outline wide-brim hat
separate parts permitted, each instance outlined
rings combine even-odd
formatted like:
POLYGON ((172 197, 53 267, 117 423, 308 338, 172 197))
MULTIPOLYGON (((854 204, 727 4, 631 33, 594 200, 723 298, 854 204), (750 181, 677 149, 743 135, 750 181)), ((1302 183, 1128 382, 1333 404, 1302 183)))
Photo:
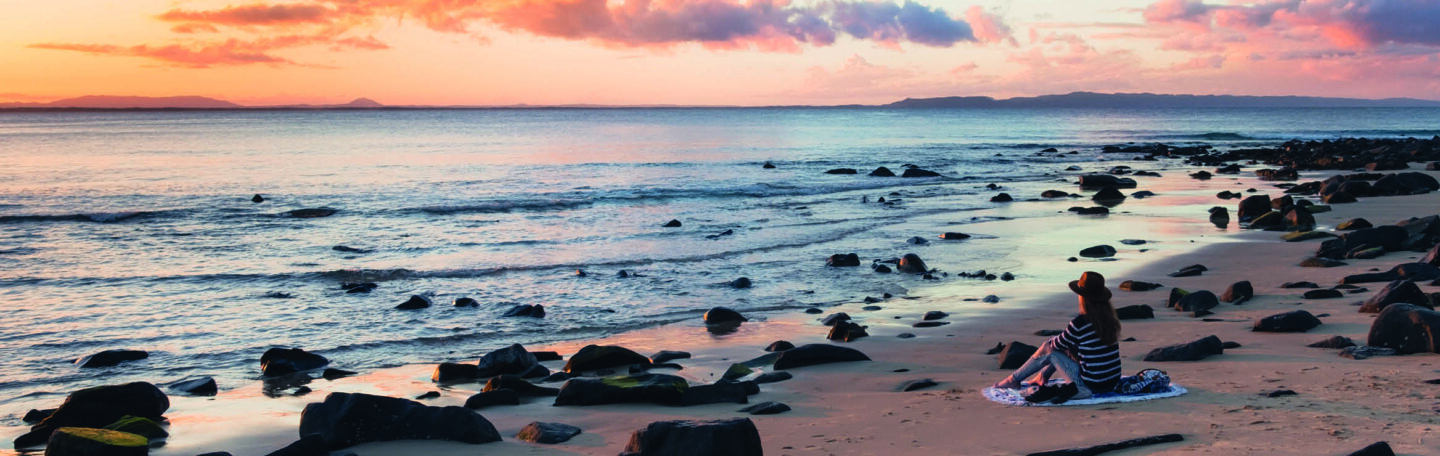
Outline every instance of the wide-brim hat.
POLYGON ((1105 285, 1105 279, 1101 274, 1091 271, 1085 271, 1081 276, 1079 280, 1069 282, 1069 288, 1074 292, 1082 297, 1094 299, 1102 299, 1109 300, 1113 295, 1105 285))

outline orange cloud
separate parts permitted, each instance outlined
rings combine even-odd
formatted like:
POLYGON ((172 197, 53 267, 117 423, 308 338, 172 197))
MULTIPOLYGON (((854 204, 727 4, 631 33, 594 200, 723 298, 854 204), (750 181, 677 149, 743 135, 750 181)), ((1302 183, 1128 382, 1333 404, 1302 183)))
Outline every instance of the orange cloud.
POLYGON ((315 23, 327 21, 336 11, 320 4, 277 4, 273 5, 253 4, 251 5, 226 7, 219 10, 203 11, 172 10, 159 15, 157 19, 170 22, 186 22, 205 23, 217 25, 272 25, 302 23, 315 23))

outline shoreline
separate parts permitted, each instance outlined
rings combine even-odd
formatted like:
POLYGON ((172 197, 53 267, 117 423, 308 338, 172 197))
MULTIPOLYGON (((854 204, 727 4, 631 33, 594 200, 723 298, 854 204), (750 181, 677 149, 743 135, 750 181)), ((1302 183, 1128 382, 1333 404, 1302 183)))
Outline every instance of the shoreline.
MULTIPOLYGON (((767 454, 892 454, 896 451, 943 453, 966 447, 966 454, 1018 454, 1172 432, 1184 434, 1187 441, 1148 448, 1148 455, 1214 450, 1223 453, 1342 454, 1387 438, 1403 454, 1431 454, 1423 433, 1438 418, 1400 404, 1413 390, 1372 405, 1345 401, 1346 384, 1328 384, 1323 378, 1360 378, 1366 368, 1383 367, 1394 383, 1434 376, 1433 360, 1422 354, 1355 361, 1303 345, 1334 334, 1356 337, 1368 331, 1370 314, 1357 314, 1349 303, 1370 294, 1323 301, 1302 301, 1295 291, 1277 288, 1284 281, 1309 280, 1326 284, 1373 267, 1384 269, 1416 254, 1405 251, 1322 270, 1295 267, 1319 242, 1283 243, 1275 232, 1232 230, 1191 246, 1181 238, 1208 231, 1204 212, 1178 214, 1170 208, 1209 205, 1232 207, 1238 201, 1203 198, 1231 180, 1197 183, 1180 173, 1186 166, 1166 161, 1167 178, 1146 181, 1138 190, 1158 189, 1156 215, 1116 214, 1095 223, 1075 223, 1074 214, 1049 217, 1034 227, 1035 219, 989 221, 965 227, 978 233, 1005 230, 1012 241, 1038 241, 1018 248, 1056 251, 1060 266, 1041 265, 1014 285, 1027 291, 1002 297, 1002 305, 987 307, 940 301, 975 297, 976 283, 954 278, 923 290, 927 296, 892 298, 874 312, 859 310, 865 303, 848 303, 826 309, 826 314, 844 310, 871 328, 869 337, 843 345, 861 350, 876 361, 813 366, 794 370, 795 380, 765 385, 751 403, 778 399, 795 409, 785 414, 755 417, 767 454), (1034 345, 1043 340, 1034 330, 1059 329, 1074 311, 1074 298, 1062 284, 1091 268, 1103 271, 1116 296, 1114 305, 1147 304, 1157 308, 1156 320, 1125 320, 1123 335, 1139 339, 1120 346, 1126 375, 1147 367, 1161 368, 1192 392, 1179 398, 1129 404, 1046 408, 1008 407, 986 401, 977 391, 1006 375, 984 351, 998 342, 1021 341, 1034 345), (1215 316, 1234 322, 1203 322, 1162 308, 1167 291, 1130 292, 1115 288, 1125 279, 1219 292, 1244 277, 1255 282, 1256 298, 1239 307, 1223 303, 1215 316), (1060 245, 1116 243, 1117 224, 1133 231, 1177 229, 1150 253, 1122 247, 1121 261, 1063 262, 1078 249, 1059 251, 1060 245), (1146 363, 1138 359, 1151 348, 1194 340, 1212 333, 1243 345, 1225 355, 1194 363, 1146 363), (1296 301, 1315 313, 1330 313, 1321 327, 1303 334, 1250 334, 1249 321, 1293 308, 1296 301), (1052 238, 1024 231, 1058 228, 1104 232, 1107 238, 1040 242, 1052 238), (908 327, 926 310, 944 310, 956 316, 950 325, 922 330, 908 327), (900 382, 931 377, 941 386, 908 393, 894 392, 900 382), (1164 274, 1197 262, 1211 268, 1201 277, 1169 278, 1164 274), (1276 431, 1291 431, 1320 441, 1272 443, 1276 431), (1296 390, 1300 396, 1268 398, 1255 394, 1283 387, 1296 390), (1358 414, 1370 411, 1399 422, 1391 427, 1358 414), (919 338, 897 339, 899 332, 914 332, 919 338), (1148 220, 1115 220, 1133 216, 1148 220)), ((459 405, 482 385, 474 383, 438 387, 429 382, 430 364, 379 370, 331 382, 316 380, 309 396, 269 399, 250 386, 220 393, 215 399, 172 396, 170 441, 153 454, 191 454, 223 450, 239 455, 267 453, 295 441, 299 409, 333 391, 367 392, 405 398, 438 388, 443 394, 425 405, 459 405)), ((478 447, 488 454, 615 454, 633 431, 652 421, 742 416, 736 403, 681 408, 633 404, 590 407, 551 407, 543 397, 517 406, 481 410, 507 440, 478 447), (585 432, 568 443, 551 446, 524 444, 511 437, 529 421, 555 421, 580 426, 585 432)), ((770 314, 723 338, 709 335, 697 319, 596 339, 526 347, 569 354, 590 343, 623 345, 646 355, 662 349, 690 351, 695 357, 680 362, 686 369, 674 373, 697 383, 710 383, 730 363, 758 356, 769 342, 780 338, 799 344, 823 342, 825 328, 814 321, 821 316, 796 313, 770 314)), ((1359 215, 1381 224, 1425 214, 1440 198, 1430 195, 1372 198, 1315 216, 1322 228, 1359 215)), ((358 454, 474 452, 477 447, 449 442, 409 441, 364 444, 350 449, 358 454)), ((1274 196, 1280 192, 1251 177, 1237 181, 1274 196)))

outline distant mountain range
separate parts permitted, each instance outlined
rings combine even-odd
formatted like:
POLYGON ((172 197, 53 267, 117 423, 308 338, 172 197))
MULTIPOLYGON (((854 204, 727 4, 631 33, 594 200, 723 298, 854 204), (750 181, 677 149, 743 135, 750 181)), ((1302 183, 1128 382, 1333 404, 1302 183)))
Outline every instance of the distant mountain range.
POLYGON ((1073 92, 1068 94, 1001 99, 980 96, 968 97, 912 98, 884 105, 889 108, 1242 108, 1263 107, 1267 108, 1318 107, 1440 107, 1440 101, 1404 98, 1370 99, 1294 96, 1187 95, 1178 94, 1073 92))
MULTIPOLYGON (((1409 98, 1368 99, 1300 96, 1257 96, 1074 92, 1065 94, 999 99, 982 96, 923 98, 910 98, 882 105, 804 106, 775 106, 780 107, 929 109, 982 108, 1115 108, 1122 109, 1145 108, 1298 108, 1313 107, 1336 108, 1371 107, 1440 107, 1440 101, 1409 98)), ((0 103, 0 109, 13 110, 152 110, 163 109, 196 110, 285 109, 475 109, 498 108, 533 109, 558 108, 596 109, 613 108, 720 108, 733 106, 611 105, 565 105, 451 106, 388 106, 367 98, 358 98, 346 104, 322 105, 309 104, 249 106, 218 99, 198 96, 154 97, 124 96, 84 96, 45 103, 0 103)))
POLYGON ((0 109, 21 109, 50 110, 74 109, 115 110, 137 109, 142 110, 169 109, 200 110, 267 109, 372 109, 386 107, 376 101, 366 98, 358 98, 348 103, 332 105, 314 105, 308 104, 261 106, 246 106, 223 100, 199 96, 152 97, 130 96, 114 96, 92 95, 58 100, 46 103, 0 103, 0 109))

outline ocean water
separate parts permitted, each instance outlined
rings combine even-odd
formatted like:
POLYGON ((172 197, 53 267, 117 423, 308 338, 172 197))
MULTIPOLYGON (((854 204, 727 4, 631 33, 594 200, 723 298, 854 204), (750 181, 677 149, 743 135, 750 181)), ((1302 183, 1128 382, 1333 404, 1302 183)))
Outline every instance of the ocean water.
MULTIPOLYGON (((120 112, 0 113, 0 329, 0 417, 17 423, 27 397, 128 380, 169 381, 192 375, 214 375, 224 389, 253 386, 260 354, 272 346, 299 346, 331 358, 336 367, 355 370, 473 358, 501 345, 580 339, 697 317, 711 306, 727 306, 755 315, 847 302, 886 292, 902 295, 964 278, 935 280, 822 267, 829 254, 856 252, 864 259, 896 257, 912 249, 904 239, 939 234, 908 229, 918 220, 942 220, 955 231, 992 218, 1056 217, 1054 207, 1014 205, 998 216, 985 184, 996 183, 1020 199, 1050 187, 1073 191, 1071 164, 1096 170, 1132 157, 1099 152, 1102 145, 1128 143, 1208 144, 1221 148, 1265 146, 1296 138, 1433 136, 1440 133, 1440 109, 964 110, 800 109, 541 109, 523 110, 120 112), (77 369, 75 358, 113 348, 147 349, 150 359, 109 369, 77 369), (942 173, 938 178, 881 178, 864 174, 881 165, 900 173, 907 164, 942 173), (499 317, 516 304, 544 304, 549 315, 542 319, 499 317), (392 309, 414 293, 433 297, 435 308, 410 311, 392 309), (346 294, 338 285, 365 280, 380 285, 370 294, 346 294), (334 208, 329 218, 296 218, 284 212, 304 208, 334 208), (451 307, 459 296, 477 299, 479 308, 451 307), (738 290, 725 283, 748 276, 756 286, 738 290), (859 169, 860 175, 824 174, 841 166, 859 169), (1048 146, 1078 153, 1036 155, 1048 146), (673 218, 683 222, 679 229, 660 226, 673 218)), ((1014 266, 1003 249, 978 242, 948 252, 949 264, 995 271, 1014 266)), ((1147 169, 1183 168, 1176 160, 1146 165, 1147 169)))

